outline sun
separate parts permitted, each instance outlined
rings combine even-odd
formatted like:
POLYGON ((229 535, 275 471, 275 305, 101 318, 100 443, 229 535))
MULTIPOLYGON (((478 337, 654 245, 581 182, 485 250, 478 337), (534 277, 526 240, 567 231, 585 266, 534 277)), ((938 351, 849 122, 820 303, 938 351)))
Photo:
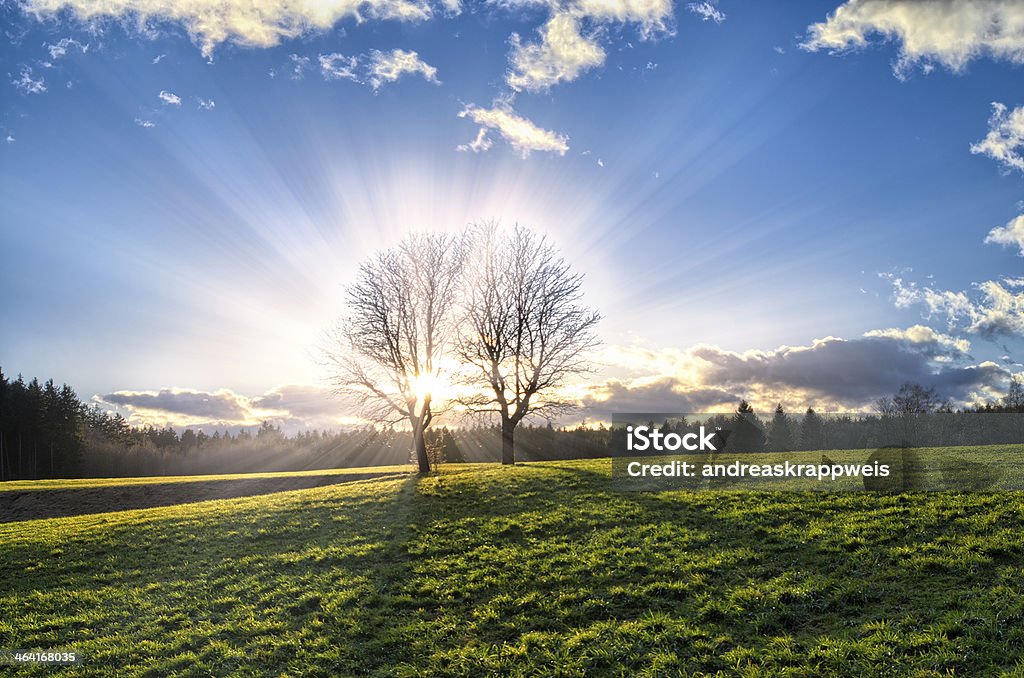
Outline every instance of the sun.
POLYGON ((419 375, 413 378, 413 392, 419 400, 423 400, 433 396, 434 392, 437 388, 439 380, 436 374, 430 373, 419 375))

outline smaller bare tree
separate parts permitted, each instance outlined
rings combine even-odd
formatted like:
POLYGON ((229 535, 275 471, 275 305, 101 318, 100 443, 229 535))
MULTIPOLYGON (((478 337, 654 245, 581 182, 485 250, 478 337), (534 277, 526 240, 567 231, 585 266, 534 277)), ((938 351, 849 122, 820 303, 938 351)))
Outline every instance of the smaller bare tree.
POLYGON ((407 424, 412 431, 414 453, 420 473, 429 473, 430 465, 425 435, 436 415, 441 411, 433 398, 433 386, 443 380, 443 357, 454 335, 456 305, 465 254, 465 240, 462 236, 440 235, 412 235, 395 248, 379 253, 361 266, 355 283, 348 288, 348 314, 327 334, 322 351, 331 381, 339 394, 359 404, 361 415, 378 424, 407 424))
POLYGON ((558 412, 576 404, 555 392, 569 377, 589 371, 587 352, 598 344, 595 329, 601 315, 582 304, 582 275, 574 273, 552 244, 529 229, 518 225, 505 234, 492 222, 474 228, 472 254, 466 273, 467 285, 457 347, 458 357, 470 367, 470 378, 484 389, 482 394, 465 397, 461 401, 470 411, 495 413, 501 420, 502 464, 514 464, 514 430, 529 414, 558 412))

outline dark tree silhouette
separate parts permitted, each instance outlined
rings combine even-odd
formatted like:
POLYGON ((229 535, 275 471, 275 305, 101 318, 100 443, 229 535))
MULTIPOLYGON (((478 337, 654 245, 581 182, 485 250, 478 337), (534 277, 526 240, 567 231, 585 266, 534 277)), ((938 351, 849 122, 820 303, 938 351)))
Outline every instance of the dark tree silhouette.
POLYGON ((1007 393, 1001 400, 1001 405, 1007 412, 1024 412, 1024 379, 1016 375, 1011 377, 1007 393))
POLYGON ((465 253, 464 239, 454 235, 411 235, 399 247, 381 252, 361 266, 357 280, 348 290, 348 314, 334 330, 328 333, 323 349, 325 362, 337 391, 358 406, 363 416, 372 421, 384 424, 408 423, 413 435, 413 451, 421 474, 430 471, 425 435, 438 411, 433 399, 432 384, 438 383, 443 371, 443 357, 453 335, 456 319, 455 312, 465 253))
POLYGON ((792 431, 789 418, 786 414, 781 403, 778 403, 773 418, 769 426, 766 446, 769 451, 790 451, 794 449, 794 443, 792 431))
POLYGON ((799 446, 801 450, 814 450, 823 449, 824 445, 824 424, 821 418, 813 409, 809 407, 806 412, 801 425, 799 446))
POLYGON ((587 352, 598 344, 595 329, 601 315, 582 304, 582 275, 575 273, 545 237, 518 225, 506 234, 491 223, 478 226, 474 232, 472 262, 467 273, 466 299, 457 352, 460 359, 471 367, 470 380, 485 387, 487 395, 469 396, 462 401, 471 411, 496 413, 500 419, 502 438, 502 464, 515 463, 514 438, 516 427, 530 414, 551 413, 573 407, 574 402, 559 397, 555 391, 568 377, 588 371, 587 352))
POLYGON ((728 446, 732 451, 747 452, 762 452, 765 444, 765 435, 753 409, 746 400, 742 400, 738 407, 731 426, 731 433, 728 439, 728 446))

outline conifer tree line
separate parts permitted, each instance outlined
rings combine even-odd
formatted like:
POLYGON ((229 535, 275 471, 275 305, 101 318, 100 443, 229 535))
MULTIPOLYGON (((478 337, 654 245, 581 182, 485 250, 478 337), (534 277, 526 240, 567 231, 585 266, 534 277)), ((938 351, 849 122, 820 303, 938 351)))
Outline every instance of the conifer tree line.
POLYGON ((26 383, 20 375, 11 382, 0 368, 0 479, 51 477, 74 477, 79 471, 86 424, 87 411, 73 390, 65 384, 59 387, 51 379, 42 384, 35 378, 26 383))
MULTIPOLYGON (((268 421, 250 429, 230 431, 131 425, 123 416, 84 403, 68 384, 8 377, 0 368, 0 480, 47 478, 108 477, 302 470, 404 464, 410 461, 411 432, 378 425, 343 431, 306 430, 289 436, 268 421)), ((727 450, 751 452, 832 449, 856 449, 882 442, 880 435, 905 436, 907 418, 925 423, 914 435, 927 444, 974 444, 1024 442, 1024 417, 989 417, 977 415, 1014 413, 1024 415, 1024 383, 1014 378, 1005 397, 956 412, 931 389, 908 383, 891 397, 879 400, 870 416, 820 415, 812 407, 793 417, 780 404, 767 416, 759 415, 747 401, 741 401, 734 413, 650 423, 666 433, 692 430, 698 423, 731 431, 727 450)), ((597 425, 556 426, 522 424, 516 438, 517 454, 523 462, 601 457, 621 453, 623 430, 597 425)), ((433 462, 494 462, 502 460, 504 441, 501 423, 453 428, 445 426, 429 429, 426 440, 433 462)))
MULTIPOLYGON (((288 436, 270 422, 236 430, 133 426, 121 414, 108 412, 82 401, 70 386, 19 377, 10 380, 0 368, 0 480, 90 477, 117 477, 286 471, 405 464, 410 461, 411 432, 387 426, 371 426, 341 431, 306 430, 288 436)), ((608 454, 607 430, 580 426, 569 429, 544 425, 522 425, 518 444, 523 460, 586 458, 608 454)), ((492 462, 500 460, 502 445, 501 425, 476 425, 454 429, 443 426, 426 431, 426 440, 433 462, 492 462)))

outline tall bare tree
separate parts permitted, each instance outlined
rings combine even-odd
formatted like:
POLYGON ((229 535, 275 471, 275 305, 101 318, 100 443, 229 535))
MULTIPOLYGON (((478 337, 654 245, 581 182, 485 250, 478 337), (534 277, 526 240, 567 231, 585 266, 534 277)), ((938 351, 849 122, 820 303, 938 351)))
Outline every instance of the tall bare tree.
POLYGON ((433 385, 442 381, 443 357, 454 336, 456 307, 465 257, 465 240, 462 236, 423 234, 410 236, 397 247, 379 253, 361 266, 355 283, 348 288, 348 313, 334 329, 328 332, 323 352, 331 379, 338 392, 359 403, 362 415, 380 424, 408 423, 413 435, 413 448, 420 473, 428 473, 430 468, 424 435, 439 411, 433 399, 433 385))
POLYGON ((467 283, 457 349, 458 357, 470 367, 470 376, 484 385, 485 393, 461 400, 471 411, 496 413, 501 422, 503 464, 514 464, 514 430, 528 414, 563 410, 572 406, 573 401, 559 396, 556 391, 569 376, 589 371, 586 352, 598 344, 595 329, 601 315, 582 304, 582 275, 575 273, 546 238, 520 225, 504 233, 494 223, 478 225, 473 232, 473 248, 466 273, 467 283))

